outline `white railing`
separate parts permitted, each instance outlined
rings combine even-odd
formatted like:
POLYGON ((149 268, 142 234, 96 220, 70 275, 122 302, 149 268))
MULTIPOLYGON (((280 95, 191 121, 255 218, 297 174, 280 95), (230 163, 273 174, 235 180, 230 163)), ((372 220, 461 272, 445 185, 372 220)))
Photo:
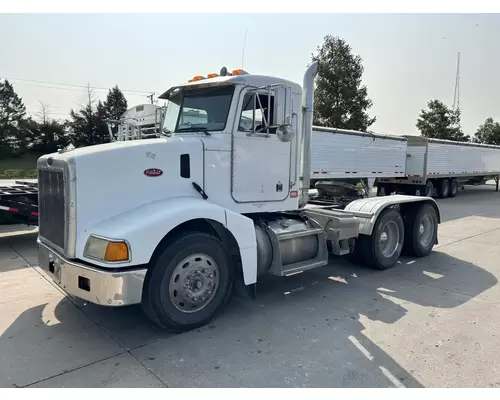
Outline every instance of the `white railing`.
POLYGON ((155 113, 148 116, 139 118, 130 117, 117 120, 106 120, 111 142, 154 138, 160 137, 165 113, 165 107, 158 107, 155 111, 155 113))

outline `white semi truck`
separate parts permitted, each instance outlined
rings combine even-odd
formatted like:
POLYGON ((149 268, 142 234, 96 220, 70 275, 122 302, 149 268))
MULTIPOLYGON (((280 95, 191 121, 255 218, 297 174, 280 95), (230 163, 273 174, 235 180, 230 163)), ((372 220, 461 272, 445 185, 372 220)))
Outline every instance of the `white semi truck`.
POLYGON ((285 276, 328 265, 330 253, 337 256, 350 255, 379 270, 393 267, 403 251, 417 257, 427 256, 436 244, 440 212, 433 198, 399 195, 359 199, 347 205, 344 210, 308 204, 311 173, 311 147, 314 83, 318 63, 312 63, 305 72, 303 86, 277 77, 249 74, 241 70, 199 77, 169 89, 159 97, 167 101, 162 131, 166 137, 121 141, 42 156, 38 161, 39 187, 39 227, 38 250, 39 264, 67 294, 104 306, 140 304, 153 323, 179 333, 206 324, 223 309, 236 285, 243 284, 254 297, 258 280, 269 274, 285 276), (182 121, 180 116, 194 111, 207 117, 200 122, 182 121))

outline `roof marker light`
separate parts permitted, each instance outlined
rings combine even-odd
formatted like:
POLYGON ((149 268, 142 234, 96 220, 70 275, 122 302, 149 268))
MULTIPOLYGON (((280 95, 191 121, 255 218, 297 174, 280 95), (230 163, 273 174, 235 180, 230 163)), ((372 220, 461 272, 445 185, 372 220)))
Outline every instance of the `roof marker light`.
POLYGON ((236 69, 234 70, 233 70, 231 74, 234 75, 247 75, 248 73, 242 69, 236 69))

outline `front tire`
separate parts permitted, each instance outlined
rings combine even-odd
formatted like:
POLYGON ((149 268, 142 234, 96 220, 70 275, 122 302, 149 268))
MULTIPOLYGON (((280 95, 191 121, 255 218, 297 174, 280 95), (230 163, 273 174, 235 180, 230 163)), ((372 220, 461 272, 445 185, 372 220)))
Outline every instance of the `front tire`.
POLYGON ((207 324, 221 311, 226 304, 232 291, 233 281, 233 271, 229 254, 220 240, 208 234, 195 232, 185 234, 171 241, 156 259, 147 274, 143 291, 142 306, 147 316, 155 323, 161 327, 173 332, 182 332, 191 330, 207 324))

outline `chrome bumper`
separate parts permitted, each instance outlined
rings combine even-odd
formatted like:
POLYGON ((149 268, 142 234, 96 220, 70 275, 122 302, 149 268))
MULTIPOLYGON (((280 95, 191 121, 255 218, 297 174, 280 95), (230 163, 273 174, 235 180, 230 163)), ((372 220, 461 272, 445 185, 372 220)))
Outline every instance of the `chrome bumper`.
POLYGON ((49 248, 38 239, 37 241, 39 265, 53 280, 63 291, 70 295, 99 305, 112 306, 123 306, 141 303, 143 285, 147 269, 129 270, 122 272, 109 272, 100 268, 96 268, 70 261, 66 259, 57 252, 49 248))

